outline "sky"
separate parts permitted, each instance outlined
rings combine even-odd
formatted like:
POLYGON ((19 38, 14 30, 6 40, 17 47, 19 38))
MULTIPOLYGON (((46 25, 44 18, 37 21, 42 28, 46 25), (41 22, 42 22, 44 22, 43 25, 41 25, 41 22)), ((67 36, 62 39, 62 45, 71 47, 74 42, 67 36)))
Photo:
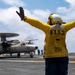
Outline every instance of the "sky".
MULTIPOLYGON (((38 19, 39 20, 45 23, 47 23, 48 16, 52 13, 58 13, 61 17, 63 21, 68 22, 75 20, 75 0, 0 0, 0 32, 7 32, 14 33, 18 33, 19 35, 18 37, 10 38, 8 39, 17 39, 21 41, 23 41, 27 39, 38 39, 36 42, 35 40, 35 44, 38 45, 39 49, 43 49, 44 44, 44 40, 45 36, 44 32, 34 27, 33 27, 30 25, 20 20, 19 16, 16 13, 16 11, 19 11, 19 7, 23 7, 24 9, 24 14, 29 17, 38 19)), ((68 52, 75 52, 75 28, 71 29, 71 30, 67 32, 66 39, 66 47, 67 45, 68 52)))

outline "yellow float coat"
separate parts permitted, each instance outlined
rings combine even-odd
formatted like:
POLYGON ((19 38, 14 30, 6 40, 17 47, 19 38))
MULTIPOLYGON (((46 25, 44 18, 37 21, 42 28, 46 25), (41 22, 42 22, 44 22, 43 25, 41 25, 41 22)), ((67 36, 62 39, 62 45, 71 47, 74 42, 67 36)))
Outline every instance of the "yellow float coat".
POLYGON ((63 57, 68 56, 68 49, 67 51, 65 40, 67 31, 75 27, 75 21, 69 22, 65 24, 59 25, 51 25, 43 23, 38 20, 31 18, 26 17, 28 18, 24 21, 35 27, 41 30, 45 33, 46 37, 45 36, 44 50, 44 58, 50 58, 63 57))

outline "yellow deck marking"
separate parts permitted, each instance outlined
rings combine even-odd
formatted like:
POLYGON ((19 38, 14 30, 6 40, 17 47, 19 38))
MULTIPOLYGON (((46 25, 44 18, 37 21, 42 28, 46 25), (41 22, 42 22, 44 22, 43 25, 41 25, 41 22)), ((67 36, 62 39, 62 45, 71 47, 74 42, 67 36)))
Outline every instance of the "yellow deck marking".
MULTIPOLYGON (((43 60, 0 60, 0 62, 46 62, 43 60)), ((75 64, 75 61, 69 61, 69 63, 75 64)))
POLYGON ((75 64, 75 61, 69 61, 69 63, 75 64))

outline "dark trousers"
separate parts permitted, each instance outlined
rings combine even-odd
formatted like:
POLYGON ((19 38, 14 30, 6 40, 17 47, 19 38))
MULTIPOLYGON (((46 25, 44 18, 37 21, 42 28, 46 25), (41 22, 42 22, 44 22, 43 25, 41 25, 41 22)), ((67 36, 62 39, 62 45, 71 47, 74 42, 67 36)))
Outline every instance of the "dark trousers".
POLYGON ((62 57, 58 58, 45 58, 45 75, 67 75, 68 73, 68 57, 62 57))

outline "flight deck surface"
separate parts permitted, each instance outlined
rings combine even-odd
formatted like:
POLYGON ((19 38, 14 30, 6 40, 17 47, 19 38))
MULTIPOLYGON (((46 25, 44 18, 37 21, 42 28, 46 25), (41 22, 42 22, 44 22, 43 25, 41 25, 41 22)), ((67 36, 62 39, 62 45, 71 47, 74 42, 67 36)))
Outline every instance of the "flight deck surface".
MULTIPOLYGON (((15 57, 17 56, 11 57, 2 57, 1 55, 0 60, 0 75, 45 75, 45 64, 44 60, 42 56, 35 55, 34 58, 30 58, 27 56, 22 56, 19 58, 15 57)), ((71 59, 73 60, 70 59, 69 66, 69 68, 68 73, 69 71, 68 75, 75 75, 75 60, 71 59)))

